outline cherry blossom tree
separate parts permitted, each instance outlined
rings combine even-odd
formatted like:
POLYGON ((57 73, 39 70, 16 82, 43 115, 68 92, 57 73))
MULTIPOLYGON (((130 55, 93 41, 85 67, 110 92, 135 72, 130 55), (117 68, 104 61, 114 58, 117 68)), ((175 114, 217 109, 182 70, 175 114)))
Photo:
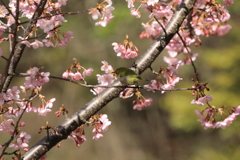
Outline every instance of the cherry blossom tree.
POLYGON ((191 46, 201 46, 201 38, 213 35, 223 36, 232 28, 228 23, 230 16, 227 7, 233 4, 235 0, 224 0, 220 3, 214 0, 146 0, 140 1, 128 0, 126 5, 129 9, 130 15, 140 18, 142 14, 147 14, 149 18, 147 22, 142 23, 143 30, 139 37, 153 39, 152 45, 139 57, 140 51, 127 34, 123 42, 112 42, 113 49, 116 54, 116 58, 133 59, 133 63, 130 68, 140 75, 149 68, 155 77, 142 87, 138 85, 123 85, 114 73, 114 67, 106 61, 102 60, 101 73, 96 75, 98 84, 90 84, 85 78, 92 75, 93 69, 84 67, 75 57, 72 64, 63 72, 62 76, 51 76, 55 73, 45 72, 38 66, 31 67, 24 73, 17 73, 16 70, 27 47, 40 50, 44 47, 64 48, 69 41, 73 41, 73 31, 61 32, 62 24, 67 23, 66 15, 82 14, 88 12, 97 26, 107 27, 114 17, 114 0, 105 0, 86 10, 75 12, 63 12, 61 8, 67 4, 67 0, 52 1, 48 0, 12 0, 7 3, 1 0, 0 11, 0 16, 2 20, 0 24, 0 33, 1 43, 8 43, 9 51, 0 48, 1 63, 6 63, 3 73, 0 73, 0 89, 1 123, 0 128, 1 134, 9 134, 9 139, 0 146, 2 158, 10 155, 16 159, 45 159, 48 151, 65 139, 72 139, 79 148, 86 140, 84 127, 93 126, 94 140, 103 137, 103 132, 107 131, 111 122, 106 114, 96 114, 111 101, 118 97, 125 99, 135 97, 133 104, 133 110, 141 110, 151 105, 153 98, 142 95, 141 90, 146 90, 160 95, 170 91, 183 90, 190 90, 193 100, 189 103, 204 107, 200 110, 195 110, 204 129, 219 128, 224 129, 236 119, 240 112, 240 106, 233 107, 225 106, 215 106, 211 104, 214 99, 214 95, 208 95, 208 84, 200 81, 199 74, 194 63, 199 53, 192 53, 191 46), (33 146, 28 146, 32 136, 24 131, 26 122, 22 121, 23 116, 28 116, 28 113, 32 112, 40 116, 47 116, 53 109, 56 98, 48 98, 41 94, 41 90, 52 79, 73 83, 89 89, 95 97, 69 117, 67 109, 64 105, 54 112, 57 117, 65 115, 67 119, 56 127, 50 125, 42 126, 39 132, 46 132, 46 136, 33 146), (175 88, 176 84, 183 80, 177 72, 183 65, 189 65, 194 69, 193 85, 188 88, 175 88), (164 56, 163 60, 167 65, 161 66, 156 70, 151 66, 165 48, 169 56, 164 56), (13 84, 13 77, 21 77, 26 80, 20 87, 13 84), (39 99, 40 105, 36 106, 34 99, 39 99), (14 152, 9 152, 8 148, 12 148, 14 152))

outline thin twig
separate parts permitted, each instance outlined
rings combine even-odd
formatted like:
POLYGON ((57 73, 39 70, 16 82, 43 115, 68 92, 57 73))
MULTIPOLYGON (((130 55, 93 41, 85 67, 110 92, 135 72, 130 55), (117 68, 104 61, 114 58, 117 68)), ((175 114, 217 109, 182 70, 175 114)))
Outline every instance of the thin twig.
POLYGON ((188 55, 189 60, 190 58, 191 64, 193 67, 194 71, 197 81, 199 81, 198 74, 197 73, 197 69, 192 59, 189 51, 185 42, 179 33, 178 31, 177 34, 180 38, 183 43, 185 48, 186 48, 188 55))
POLYGON ((158 23, 161 27, 167 37, 167 33, 164 27, 158 19, 154 16, 154 18, 158 23))
POLYGON ((8 59, 2 55, 1 57, 5 60, 8 61, 8 59))
MULTIPOLYGON (((135 88, 144 89, 148 89, 148 88, 140 86, 134 85, 121 85, 115 86, 109 85, 111 86, 94 85, 85 84, 74 81, 70 79, 64 78, 53 76, 49 76, 50 78, 62 80, 70 82, 84 87, 91 88, 135 88)), ((155 91, 162 91, 169 92, 173 91, 190 90, 195 90, 191 88, 178 88, 180 89, 174 88, 176 89, 150 89, 148 90, 155 91)), ((23 77, 29 76, 28 74, 24 73, 17 73, 19 74, 14 74, 14 76, 23 77)))
MULTIPOLYGON (((90 10, 86 9, 86 10, 73 12, 67 12, 55 13, 48 16, 38 17, 37 20, 46 18, 50 18, 57 15, 72 15, 81 14, 90 10)), ((28 23, 33 20, 29 20, 31 21, 25 21, 20 23, 20 25, 28 23)))

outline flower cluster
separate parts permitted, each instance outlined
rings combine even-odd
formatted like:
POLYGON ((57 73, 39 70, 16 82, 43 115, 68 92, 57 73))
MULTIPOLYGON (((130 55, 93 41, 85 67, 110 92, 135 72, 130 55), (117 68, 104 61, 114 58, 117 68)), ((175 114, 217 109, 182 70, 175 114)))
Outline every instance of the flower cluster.
POLYGON ((181 80, 183 79, 174 74, 175 72, 176 74, 179 65, 171 65, 173 66, 164 67, 160 67, 160 70, 157 75, 157 79, 159 79, 163 78, 165 82, 163 85, 160 81, 154 80, 151 81, 150 84, 146 85, 143 87, 149 91, 162 90, 162 93, 164 93, 164 90, 169 90, 174 89, 175 85, 181 80))
POLYGON ((74 64, 70 65, 69 69, 65 71, 62 75, 63 78, 69 78, 69 77, 74 81, 84 81, 85 83, 85 77, 87 76, 91 76, 91 75, 93 71, 93 69, 91 68, 87 69, 82 66, 81 66, 79 62, 76 61, 78 60, 74 58, 74 60, 73 58, 74 64))
POLYGON ((32 68, 31 68, 26 72, 28 76, 26 78, 25 76, 25 81, 24 86, 21 86, 21 89, 24 91, 35 89, 37 89, 41 90, 42 85, 44 85, 44 84, 49 82, 49 80, 50 72, 40 72, 39 68, 35 67, 34 67, 32 68))
POLYGON ((25 132, 21 132, 18 139, 17 139, 15 143, 12 143, 8 146, 14 148, 14 150, 17 150, 21 148, 25 148, 28 147, 29 139, 32 137, 30 135, 25 132))
POLYGON ((62 107, 60 107, 58 111, 55 112, 56 117, 60 117, 61 114, 66 116, 67 118, 68 111, 64 106, 63 104, 62 107))
MULTIPOLYGON (((97 76, 97 78, 99 85, 104 86, 110 86, 117 78, 112 74, 113 70, 113 67, 112 66, 107 63, 109 62, 103 61, 102 62, 101 71, 103 71, 106 73, 102 75, 100 74, 95 75, 97 76)), ((102 92, 105 88, 99 87, 92 89, 89 91, 93 92, 94 95, 96 95, 102 92)))
MULTIPOLYGON (((64 22, 68 22, 65 19, 63 14, 55 14, 57 13, 61 13, 61 6, 66 5, 67 0, 55 1, 57 2, 48 1, 42 15, 37 21, 35 28, 30 36, 24 37, 19 36, 18 38, 19 42, 24 44, 28 47, 32 47, 35 49, 45 46, 50 47, 64 47, 71 38, 72 40, 72 32, 63 33, 58 29, 64 22), (46 37, 40 41, 33 37, 38 37, 41 31, 45 33, 46 37), (33 39, 33 41, 30 41, 29 38, 33 39)), ((26 23, 26 19, 31 20, 35 12, 40 1, 35 0, 29 1, 19 1, 19 5, 16 0, 12 0, 8 5, 8 9, 5 8, 5 6, 0 5, 0 18, 6 18, 7 20, 6 24, 2 23, 0 25, 0 37, 1 41, 5 40, 2 36, 6 29, 12 27, 16 19, 20 22, 26 23), (18 18, 14 17, 18 15, 20 16, 18 18), (18 9, 15 7, 19 7, 18 9), (15 12, 18 11, 18 13, 15 12)), ((22 24, 18 29, 26 30, 22 24)))
POLYGON ((212 101, 212 96, 210 95, 205 95, 205 91, 209 91, 209 88, 207 87, 207 83, 200 83, 197 81, 196 81, 194 86, 192 86, 193 92, 192 91, 192 96, 195 96, 195 99, 191 101, 191 104, 197 104, 199 106, 203 106, 204 104, 204 103, 208 104, 208 102, 212 101))
POLYGON ((191 23, 192 28, 194 28, 194 31, 196 35, 203 35, 207 37, 210 35, 208 34, 216 34, 220 36, 225 35, 231 28, 231 26, 226 24, 226 22, 230 19, 230 15, 226 9, 225 7, 228 6, 233 3, 233 0, 231 0, 231 3, 226 3, 227 1, 222 5, 217 3, 216 1, 205 1, 199 0, 195 3, 195 7, 198 8, 202 9, 200 10, 194 10, 193 15, 195 15, 192 20, 191 23))
POLYGON ((45 100, 44 97, 40 96, 40 97, 42 100, 42 106, 41 104, 39 108, 38 106, 38 110, 36 111, 38 111, 38 115, 45 116, 48 114, 46 113, 53 111, 51 109, 53 105, 53 101, 54 103, 56 99, 54 98, 53 98, 49 100, 45 100))
POLYGON ((92 117, 90 120, 91 122, 92 120, 91 124, 94 128, 92 132, 96 133, 95 134, 93 137, 94 140, 98 140, 98 139, 103 137, 102 132, 106 131, 108 130, 108 126, 111 125, 111 121, 108 120, 108 116, 105 114, 101 115, 103 114, 99 115, 97 115, 92 117))
POLYGON ((144 98, 140 93, 137 97, 137 99, 133 101, 134 106, 133 107, 134 110, 143 110, 141 109, 151 105, 152 101, 152 98, 146 98, 148 99, 144 98))
MULTIPOLYGON (((87 125, 90 125, 94 127, 93 131, 91 131, 95 133, 95 135, 93 137, 94 140, 98 140, 98 139, 103 137, 102 132, 106 131, 108 130, 108 126, 111 125, 111 121, 108 120, 108 116, 106 114, 100 115, 96 115, 92 116, 86 124, 87 125)), ((82 143, 84 143, 86 140, 84 129, 83 127, 86 125, 83 125, 82 125, 72 132, 68 137, 68 138, 73 140, 78 148, 79 147, 80 147, 82 143)))
POLYGON ((112 18, 114 18, 114 16, 112 14, 113 10, 115 9, 112 5, 112 0, 105 0, 100 4, 96 4, 96 7, 94 8, 90 8, 89 14, 91 14, 93 19, 95 20, 99 18, 100 16, 100 20, 94 24, 97 26, 99 26, 99 25, 103 27, 106 27, 109 22, 110 22, 112 18))
POLYGON ((84 143, 86 140, 86 138, 84 134, 84 129, 83 131, 82 127, 78 127, 77 129, 72 132, 71 133, 68 137, 68 138, 73 140, 78 148, 79 147, 80 147, 82 143, 84 143))
POLYGON ((20 97, 19 93, 20 95, 20 91, 19 91, 17 86, 13 86, 12 89, 8 89, 6 93, 0 93, 0 105, 3 105, 4 103, 4 101, 8 101, 8 104, 13 103, 11 102, 19 100, 20 97))
POLYGON ((43 85, 49 81, 49 72, 40 72, 40 68, 34 67, 28 70, 24 75, 28 75, 25 78, 25 82, 23 86, 20 86, 25 96, 22 96, 20 91, 17 86, 12 86, 14 87, 7 89, 6 93, 0 93, 0 97, 1 115, 0 132, 5 133, 12 135, 16 135, 16 141, 9 144, 9 146, 16 150, 22 149, 27 150, 29 139, 32 137, 25 132, 20 132, 20 127, 25 127, 25 122, 15 123, 22 117, 23 113, 33 112, 37 113, 42 116, 46 116, 47 113, 51 111, 55 98, 49 99, 51 100, 46 100, 45 97, 39 94, 43 85), (31 103, 31 98, 27 98, 27 95, 33 98, 38 96, 41 101, 40 107, 36 107, 31 103), (29 95, 28 91, 32 91, 29 95), (18 134, 19 138, 17 138, 18 134))
POLYGON ((240 106, 234 107, 220 106, 222 107, 217 108, 214 106, 209 104, 213 99, 212 100, 212 95, 207 95, 206 96, 205 91, 209 91, 209 88, 207 87, 207 83, 203 83, 195 82, 195 85, 191 87, 194 91, 192 93, 193 96, 195 96, 195 99, 191 101, 191 104, 197 104, 198 106, 202 106, 206 104, 208 107, 206 108, 201 112, 197 110, 195 110, 195 113, 201 118, 197 120, 203 125, 204 129, 215 128, 220 128, 224 129, 232 123, 240 113, 240 106))
POLYGON ((173 8, 171 4, 161 3, 157 3, 158 0, 156 2, 152 3, 151 4, 149 0, 148 2, 150 3, 146 3, 142 4, 142 9, 143 7, 145 11, 150 12, 149 18, 152 18, 146 23, 142 23, 144 30, 140 35, 139 37, 142 38, 148 38, 155 39, 162 31, 163 33, 163 28, 161 27, 165 27, 173 14, 173 8), (156 20, 157 18, 157 22, 156 20))
POLYGON ((114 42, 113 41, 112 46, 114 46, 114 50, 117 54, 118 57, 129 59, 132 58, 132 59, 137 57, 138 55, 138 48, 134 45, 132 41, 129 41, 129 39, 127 35, 126 38, 123 42, 124 43, 117 44, 119 43, 114 42))
POLYGON ((240 114, 240 106, 234 107, 232 108, 224 106, 217 108, 214 107, 214 106, 210 106, 212 107, 207 108, 201 112, 197 110, 195 110, 195 113, 201 118, 197 120, 203 125, 204 129, 213 128, 220 128, 224 129, 231 124, 232 124, 233 120, 235 120, 240 114), (216 120, 219 115, 221 118, 221 120, 216 120), (226 112, 227 110, 228 112, 228 113, 226 112))

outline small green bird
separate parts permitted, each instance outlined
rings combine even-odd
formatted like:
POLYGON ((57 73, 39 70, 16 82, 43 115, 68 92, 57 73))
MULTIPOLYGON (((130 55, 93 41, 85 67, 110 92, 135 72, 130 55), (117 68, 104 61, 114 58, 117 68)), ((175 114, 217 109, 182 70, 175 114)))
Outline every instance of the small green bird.
POLYGON ((115 73, 115 74, 120 77, 120 82, 124 85, 131 85, 136 84, 138 81, 143 80, 147 80, 142 78, 141 79, 140 75, 139 75, 135 72, 132 70, 128 68, 122 67, 121 67, 117 69, 113 72, 111 73, 115 73))

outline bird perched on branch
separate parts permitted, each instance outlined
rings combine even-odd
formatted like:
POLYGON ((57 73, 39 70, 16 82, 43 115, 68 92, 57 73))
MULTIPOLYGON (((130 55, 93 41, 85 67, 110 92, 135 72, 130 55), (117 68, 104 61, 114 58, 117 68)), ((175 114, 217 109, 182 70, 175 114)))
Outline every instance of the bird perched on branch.
POLYGON ((115 73, 115 74, 120 77, 120 82, 124 85, 132 85, 137 83, 138 81, 143 80, 149 81, 148 80, 141 78, 140 75, 139 75, 135 72, 132 70, 128 68, 122 67, 121 67, 117 69, 113 72, 111 73, 115 73))

